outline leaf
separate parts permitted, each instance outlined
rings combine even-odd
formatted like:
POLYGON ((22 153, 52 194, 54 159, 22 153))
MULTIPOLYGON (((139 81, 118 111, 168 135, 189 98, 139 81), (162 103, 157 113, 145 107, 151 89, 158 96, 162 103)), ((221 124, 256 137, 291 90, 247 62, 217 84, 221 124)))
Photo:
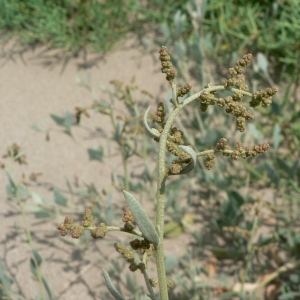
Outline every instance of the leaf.
POLYGON ((29 206, 28 204, 27 209, 34 213, 37 218, 43 218, 52 217, 53 215, 53 213, 52 212, 45 209, 43 209, 37 206, 29 206))
POLYGON ((171 253, 166 259, 165 265, 166 271, 167 274, 171 273, 178 265, 178 261, 177 257, 173 254, 171 253))
POLYGON ((277 123, 276 123, 273 130, 273 137, 272 135, 273 145, 274 149, 277 150, 280 142, 282 140, 281 131, 280 125, 277 123))
POLYGON ((159 243, 159 237, 154 227, 154 226, 140 204, 130 193, 123 190, 124 195, 126 201, 129 206, 133 216, 134 216, 135 221, 146 239, 151 243, 153 243, 156 247, 159 243))
POLYGON ((37 266, 35 261, 32 257, 30 260, 30 266, 31 272, 35 280, 37 280, 38 276, 37 275, 37 266))
POLYGON ((242 253, 237 252, 239 251, 228 249, 223 248, 225 247, 209 247, 209 249, 218 260, 229 259, 242 259, 244 256, 244 254, 242 253))
POLYGON ((33 254, 35 259, 35 263, 36 262, 38 266, 40 266, 43 260, 42 258, 36 249, 32 249, 33 254))
POLYGON ((250 123, 249 125, 248 123, 248 127, 247 125, 249 131, 253 138, 257 140, 260 144, 263 140, 263 137, 261 133, 256 127, 254 124, 250 123))
POLYGON ((68 199, 63 195, 61 193, 55 186, 54 188, 54 193, 55 201, 58 205, 65 206, 67 205, 68 199))
POLYGON ((74 116, 69 112, 68 111, 65 115, 63 125, 67 130, 69 132, 71 132, 71 127, 75 122, 74 116))
POLYGON ((106 208, 105 215, 105 219, 106 223, 111 223, 113 221, 114 217, 115 216, 114 211, 111 205, 110 205, 106 208))
POLYGON ((285 300, 296 299, 296 297, 300 296, 300 292, 297 292, 291 291, 289 292, 288 292, 279 296, 278 299, 281 300, 285 300))
POLYGON ((164 236, 167 238, 175 238, 179 236, 184 232, 184 228, 180 222, 176 222, 172 221, 168 223, 164 226, 164 236))
POLYGON ((57 125, 62 126, 63 126, 64 120, 65 119, 59 116, 54 114, 50 114, 51 118, 55 121, 57 125))
POLYGON ((42 280, 48 294, 49 298, 49 299, 53 299, 53 297, 54 299, 53 294, 50 288, 48 283, 44 277, 42 275, 42 280))
POLYGON ((31 192, 32 199, 38 204, 43 204, 43 200, 41 196, 34 192, 31 192))
POLYGON ((103 160, 103 147, 101 146, 97 149, 93 149, 89 148, 88 151, 90 161, 95 160, 102 162, 103 160))
POLYGON ((34 124, 30 126, 32 127, 31 128, 36 131, 39 132, 43 132, 43 131, 38 125, 34 124))
POLYGON ((60 116, 54 114, 50 114, 51 118, 55 121, 57 125, 65 128, 67 132, 71 133, 71 127, 75 122, 74 116, 69 112, 66 112, 65 116, 64 117, 60 117, 60 116))
POLYGON ((180 174, 185 174, 191 171, 196 165, 197 161, 197 157, 196 153, 191 147, 180 145, 179 148, 183 149, 183 151, 190 155, 191 159, 192 159, 191 163, 190 163, 181 170, 180 174))
POLYGON ((120 122, 117 122, 116 126, 115 127, 115 134, 113 139, 118 142, 121 142, 121 136, 122 138, 121 133, 121 127, 120 122))
POLYGON ((259 67, 264 73, 268 73, 268 62, 267 58, 263 53, 259 52, 257 55, 257 62, 259 67))
POLYGON ((229 198, 230 202, 231 201, 235 200, 233 201, 236 203, 237 207, 238 207, 242 206, 245 202, 244 198, 242 197, 240 193, 239 193, 235 191, 231 190, 227 192, 227 194, 229 198))
POLYGON ((137 289, 136 283, 135 282, 132 278, 131 273, 127 272, 126 277, 126 288, 128 288, 131 293, 134 294, 136 293, 137 289))
POLYGON ((279 189, 279 181, 280 179, 276 170, 273 165, 270 161, 266 161, 265 164, 265 166, 266 170, 271 182, 274 183, 275 187, 278 187, 279 189))
POLYGON ((102 273, 104 277, 106 284, 108 288, 108 289, 112 295, 116 300, 125 300, 125 299, 119 292, 115 287, 112 282, 108 273, 104 268, 102 273))
MULTIPOLYGON (((4 287, 4 291, 5 291, 9 292, 11 289, 11 285, 13 284, 13 280, 6 274, 4 268, 4 264, 2 260, 0 258, 0 282, 2 286, 3 289, 4 287)), ((1 289, 0 291, 0 296, 1 294, 1 289)))

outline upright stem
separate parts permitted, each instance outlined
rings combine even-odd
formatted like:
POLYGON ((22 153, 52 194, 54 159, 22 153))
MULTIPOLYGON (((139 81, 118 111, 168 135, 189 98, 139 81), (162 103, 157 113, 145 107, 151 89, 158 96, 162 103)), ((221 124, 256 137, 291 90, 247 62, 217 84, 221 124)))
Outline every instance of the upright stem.
MULTIPOLYGON (((167 176, 167 172, 165 163, 166 151, 166 146, 167 142, 168 134, 175 119, 178 114, 183 107, 195 100, 198 99, 203 90, 189 97, 183 102, 177 105, 171 113, 165 125, 160 137, 159 146, 158 173, 157 199, 156 218, 156 227, 158 231, 160 242, 156 250, 156 261, 160 294, 160 300, 169 300, 168 295, 166 275, 165 269, 164 252, 163 242, 164 228, 165 202, 165 183, 167 176)), ((208 92, 220 90, 225 90, 224 86, 214 86, 206 89, 208 92)))

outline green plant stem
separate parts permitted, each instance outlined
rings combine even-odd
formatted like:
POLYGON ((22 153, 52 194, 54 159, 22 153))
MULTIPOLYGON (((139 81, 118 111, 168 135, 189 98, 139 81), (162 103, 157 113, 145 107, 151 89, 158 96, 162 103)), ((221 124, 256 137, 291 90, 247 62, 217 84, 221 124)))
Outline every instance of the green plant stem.
POLYGON ((182 108, 198 98, 204 90, 211 92, 225 89, 225 86, 215 86, 203 90, 189 97, 179 104, 177 106, 171 113, 164 127, 163 131, 160 136, 159 145, 158 173, 157 197, 156 220, 156 226, 160 240, 160 242, 156 250, 156 259, 158 278, 160 294, 160 300, 169 300, 168 295, 166 275, 165 269, 164 252, 163 244, 164 226, 165 204, 165 183, 167 176, 167 172, 165 163, 166 155, 166 148, 168 136, 169 132, 174 121, 176 117, 179 113, 182 108))
POLYGON ((253 223, 250 237, 248 241, 247 247, 246 266, 244 270, 244 272, 242 280, 242 292, 244 289, 244 284, 246 280, 246 278, 250 268, 253 255, 254 251, 253 246, 254 237, 257 231, 258 227, 259 216, 263 205, 263 201, 261 199, 258 207, 255 216, 253 223))
POLYGON ((144 264, 145 268, 143 269, 141 269, 142 275, 143 273, 144 279, 145 280, 150 296, 151 300, 157 300, 157 299, 154 292, 153 288, 150 283, 149 277, 146 270, 147 262, 147 253, 145 252, 143 256, 143 260, 142 261, 144 264))
MULTIPOLYGON (((31 234, 29 229, 29 225, 25 211, 24 204, 21 199, 18 192, 18 188, 16 185, 16 198, 21 211, 22 216, 25 227, 26 234, 28 242, 32 250, 35 249, 36 249, 33 242, 31 234)), ((32 258, 34 259, 36 266, 37 274, 37 278, 39 283, 42 296, 42 299, 47 299, 45 291, 44 286, 43 280, 40 267, 35 258, 35 257, 32 258)))

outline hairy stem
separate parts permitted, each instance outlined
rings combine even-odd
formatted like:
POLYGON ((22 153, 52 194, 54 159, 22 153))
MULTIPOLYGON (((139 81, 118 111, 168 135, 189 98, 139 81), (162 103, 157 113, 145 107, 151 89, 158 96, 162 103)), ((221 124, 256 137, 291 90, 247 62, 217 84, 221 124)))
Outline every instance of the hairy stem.
MULTIPOLYGON (((165 269, 164 252, 163 243, 164 227, 165 205, 165 183, 167 176, 167 172, 165 163, 166 153, 166 149, 168 134, 174 121, 176 117, 179 113, 182 108, 198 98, 204 90, 203 90, 189 97, 179 104, 175 102, 177 105, 171 113, 165 125, 160 137, 159 146, 158 173, 157 197, 156 220, 156 228, 160 228, 158 234, 159 234, 160 242, 156 250, 156 260, 158 277, 160 294, 160 300, 169 300, 168 295, 166 275, 165 269)), ((215 86, 205 89, 205 90, 209 92, 220 90, 224 90, 226 88, 223 86, 215 86)))

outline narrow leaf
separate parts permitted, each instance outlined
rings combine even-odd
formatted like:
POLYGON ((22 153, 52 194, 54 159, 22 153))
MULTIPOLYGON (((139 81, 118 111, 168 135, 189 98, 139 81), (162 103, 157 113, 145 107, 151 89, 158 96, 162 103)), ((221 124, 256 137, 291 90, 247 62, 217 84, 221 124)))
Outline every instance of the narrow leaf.
POLYGON ((124 195, 126 201, 129 206, 132 213, 134 217, 135 221, 146 239, 150 242, 154 244, 156 247, 159 243, 159 237, 154 227, 154 226, 140 204, 130 193, 123 190, 124 195))
POLYGON ((159 137, 160 135, 160 134, 157 129, 153 128, 151 129, 148 124, 147 119, 147 117, 151 108, 150 106, 149 106, 144 115, 144 117, 143 121, 145 129, 147 130, 149 134, 155 137, 159 137))
POLYGON ((42 262, 42 258, 36 249, 34 249, 32 250, 36 263, 39 265, 41 265, 42 262))
POLYGON ((108 288, 108 289, 112 295, 116 300, 125 300, 125 299, 119 292, 115 287, 112 282, 108 273, 104 268, 102 273, 104 277, 106 284, 108 288))
POLYGON ((37 280, 38 276, 37 275, 37 266, 35 260, 32 258, 30 258, 30 264, 31 272, 35 280, 37 280))
POLYGON ((279 124, 277 122, 274 127, 273 134, 273 138, 272 136, 273 141, 273 145, 275 150, 277 150, 280 142, 282 140, 281 133, 281 129, 279 124))
POLYGON ((268 61, 266 57, 263 53, 259 52, 257 55, 257 62, 260 69, 265 73, 269 72, 268 71, 268 61))
POLYGON ((189 154, 192 160, 191 163, 190 163, 181 170, 180 174, 185 174, 189 172, 196 166, 197 158, 196 152, 190 147, 181 145, 178 147, 182 149, 188 154, 189 154))

